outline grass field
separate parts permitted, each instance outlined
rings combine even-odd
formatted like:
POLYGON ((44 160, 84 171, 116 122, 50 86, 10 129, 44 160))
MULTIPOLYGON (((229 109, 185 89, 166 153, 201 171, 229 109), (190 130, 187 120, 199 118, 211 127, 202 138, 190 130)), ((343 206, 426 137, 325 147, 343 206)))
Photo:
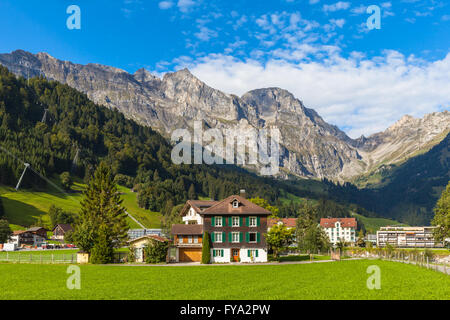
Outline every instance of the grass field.
POLYGON ((450 299, 450 277, 444 274, 410 265, 378 260, 348 260, 346 261, 317 263, 313 264, 238 266, 205 266, 173 267, 153 266, 149 267, 115 266, 103 266, 87 265, 81 266, 81 290, 70 290, 66 288, 67 274, 67 265, 0 264, 0 300, 11 299, 195 299, 361 299, 450 299), (369 265, 379 265, 381 272, 381 290, 369 290, 366 286, 368 275, 366 271, 369 265))
MULTIPOLYGON (((80 202, 82 198, 82 191, 86 185, 76 182, 72 188, 74 192, 69 195, 54 191, 48 190, 43 191, 27 190, 21 190, 17 191, 13 188, 4 186, 0 186, 0 191, 5 211, 5 215, 10 223, 13 230, 18 230, 23 229, 37 222, 40 216, 45 225, 50 225, 50 220, 47 213, 52 204, 62 208, 67 211, 78 213, 80 208, 80 202)), ((137 195, 127 188, 119 186, 119 190, 122 194, 123 204, 127 211, 143 224, 146 228, 159 228, 161 224, 160 214, 156 212, 152 212, 138 207, 136 199, 137 195)), ((141 228, 132 219, 127 218, 130 228, 141 228)))
POLYGON ((360 219, 364 225, 364 226, 368 232, 373 233, 374 233, 381 228, 379 227, 390 226, 407 226, 404 224, 402 224, 397 221, 389 219, 383 218, 373 218, 367 217, 354 213, 353 214, 354 217, 360 219))

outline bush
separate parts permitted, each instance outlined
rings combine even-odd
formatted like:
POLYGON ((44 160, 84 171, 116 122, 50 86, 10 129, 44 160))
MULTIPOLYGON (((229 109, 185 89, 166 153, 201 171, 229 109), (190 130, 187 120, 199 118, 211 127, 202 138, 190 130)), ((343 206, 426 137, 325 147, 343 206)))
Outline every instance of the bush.
POLYGON ((168 253, 169 244, 167 241, 163 241, 163 242, 151 239, 150 238, 147 244, 147 245, 144 249, 145 259, 146 263, 159 263, 166 262, 166 258, 168 253))
POLYGON ((210 246, 210 240, 209 233, 205 231, 203 235, 203 241, 202 254, 202 258, 201 263, 204 264, 209 264, 211 259, 210 246))

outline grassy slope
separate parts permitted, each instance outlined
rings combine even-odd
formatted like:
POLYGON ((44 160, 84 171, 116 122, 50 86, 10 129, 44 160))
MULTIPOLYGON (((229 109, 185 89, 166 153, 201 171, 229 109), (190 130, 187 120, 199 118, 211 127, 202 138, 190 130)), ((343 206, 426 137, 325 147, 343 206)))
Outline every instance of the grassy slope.
POLYGON ((67 273, 67 265, 0 264, 0 273, 7 276, 0 277, 0 300, 7 299, 448 299, 450 295, 450 277, 441 273, 420 268, 416 266, 384 261, 352 261, 348 261, 293 265, 241 266, 146 267, 116 266, 97 266, 91 265, 81 266, 81 290, 70 290, 66 289, 67 273), (368 275, 366 271, 369 265, 378 265, 381 270, 381 290, 369 290, 366 286, 368 275))
MULTIPOLYGON (((52 204, 71 212, 78 212, 80 208, 80 202, 82 198, 82 191, 84 185, 76 182, 73 188, 76 192, 72 193, 68 196, 61 193, 48 190, 43 191, 21 190, 17 191, 10 187, 0 186, 0 192, 5 210, 5 214, 8 220, 11 224, 12 229, 16 230, 23 229, 31 225, 37 221, 40 216, 45 224, 50 225, 50 220, 47 212, 52 204)), ((136 193, 133 193, 127 188, 119 186, 120 193, 122 191, 123 204, 129 213, 132 215, 145 226, 149 228, 160 228, 160 214, 139 208, 136 201, 136 193)), ((141 228, 132 219, 128 218, 128 222, 131 228, 141 228)))
POLYGON ((389 219, 383 218, 373 218, 367 217, 354 213, 352 215, 360 219, 364 225, 367 231, 374 233, 381 227, 388 226, 393 226, 397 225, 401 226, 405 226, 405 224, 402 224, 397 221, 389 219))

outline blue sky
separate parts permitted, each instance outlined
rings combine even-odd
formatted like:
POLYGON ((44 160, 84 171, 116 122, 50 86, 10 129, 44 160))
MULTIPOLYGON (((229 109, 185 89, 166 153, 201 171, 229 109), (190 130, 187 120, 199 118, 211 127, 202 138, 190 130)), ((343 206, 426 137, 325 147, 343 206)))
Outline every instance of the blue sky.
POLYGON ((406 113, 416 116, 449 108, 450 32, 450 4, 439 0, 355 1, 295 0, 243 0, 239 1, 193 0, 119 0, 115 1, 61 0, 1 0, 0 5, 0 53, 21 49, 35 53, 44 51, 57 58, 84 64, 92 62, 118 67, 132 73, 142 67, 160 75, 187 66, 194 74, 211 86, 238 95, 258 87, 279 86, 289 90, 309 107, 316 109, 326 120, 340 127, 353 137, 382 130, 406 113), (66 26, 67 6, 77 4, 81 10, 81 30, 69 30, 66 26), (368 5, 378 5, 381 10, 381 30, 367 30, 368 5))

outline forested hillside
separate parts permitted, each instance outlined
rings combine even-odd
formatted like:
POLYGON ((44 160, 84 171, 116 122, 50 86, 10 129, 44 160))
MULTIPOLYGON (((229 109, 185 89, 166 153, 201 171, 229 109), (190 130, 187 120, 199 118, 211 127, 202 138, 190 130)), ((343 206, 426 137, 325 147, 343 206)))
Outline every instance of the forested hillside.
MULTIPOLYGON (((167 140, 149 127, 142 126, 131 120, 126 119, 122 113, 95 104, 85 95, 66 85, 41 78, 17 78, 4 67, 0 66, 0 167, 0 185, 15 186, 24 168, 24 162, 29 163, 34 170, 49 178, 67 172, 86 181, 100 161, 106 161, 112 169, 119 183, 138 191, 138 206, 154 211, 170 212, 172 207, 185 201, 189 198, 206 198, 221 199, 244 188, 249 197, 261 197, 280 207, 280 216, 294 216, 298 210, 299 203, 285 195, 290 195, 296 199, 315 199, 321 216, 348 216, 351 211, 367 216, 378 216, 374 212, 386 213, 386 199, 394 203, 398 192, 404 192, 392 185, 393 195, 378 203, 372 190, 362 191, 349 184, 337 185, 329 181, 300 180, 287 181, 261 177, 236 166, 228 165, 174 165, 170 158, 171 146, 167 140)), ((23 180, 22 188, 45 188, 47 183, 38 175, 28 170, 23 180)), ((433 166, 434 170, 441 170, 434 164, 423 164, 433 166)), ((405 174, 398 170, 399 178, 405 174)))
MULTIPOLYGON (((96 105, 84 95, 66 85, 40 78, 25 79, 17 78, 4 67, 0 67, 0 148, 0 183, 9 186, 15 186, 24 168, 24 162, 30 163, 33 169, 50 178, 68 170, 73 175, 86 180, 99 161, 105 161, 110 165, 120 184, 132 187, 138 192, 138 202, 141 207, 155 211, 164 211, 165 207, 182 203, 187 199, 201 197, 221 199, 244 188, 250 197, 259 196, 273 203, 277 202, 281 194, 291 193, 298 197, 318 198, 328 197, 326 185, 317 180, 313 191, 309 182, 288 183, 258 176, 241 168, 229 165, 214 166, 202 165, 174 165, 170 159, 171 147, 167 140, 150 128, 139 125, 123 116, 120 112, 96 105), (72 163, 77 157, 76 166, 72 163)), ((28 171, 22 183, 22 188, 45 187, 46 182, 35 173, 28 171)), ((286 205, 283 211, 285 215, 293 215, 297 207, 286 205)))

